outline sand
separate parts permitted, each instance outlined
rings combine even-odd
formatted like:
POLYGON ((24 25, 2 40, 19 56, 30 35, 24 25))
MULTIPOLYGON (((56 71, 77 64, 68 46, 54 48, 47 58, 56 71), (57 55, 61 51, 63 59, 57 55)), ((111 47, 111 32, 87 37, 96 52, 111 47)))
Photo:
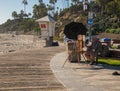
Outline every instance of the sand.
POLYGON ((38 37, 40 36, 34 35, 20 35, 6 34, 0 34, 0 56, 2 53, 2 55, 13 52, 25 50, 27 49, 40 48, 44 46, 45 46, 45 40, 43 40, 40 38, 38 37))

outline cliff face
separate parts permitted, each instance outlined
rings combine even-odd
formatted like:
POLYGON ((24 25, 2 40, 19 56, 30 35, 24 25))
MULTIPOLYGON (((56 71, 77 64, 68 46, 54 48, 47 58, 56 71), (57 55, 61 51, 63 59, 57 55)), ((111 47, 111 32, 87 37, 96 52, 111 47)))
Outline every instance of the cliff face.
POLYGON ((75 22, 79 22, 84 24, 84 26, 85 24, 87 28, 87 16, 84 15, 85 12, 78 10, 80 11, 75 10, 77 11, 71 11, 73 12, 69 11, 65 13, 60 17, 59 18, 56 22, 56 30, 55 28, 56 32, 56 36, 63 37, 64 35, 64 33, 63 33, 65 25, 67 25, 69 23, 74 21, 75 22))
MULTIPOLYGON (((64 34, 63 32, 64 30, 65 25, 67 25, 69 23, 75 21, 73 22, 78 22, 83 23, 86 27, 87 29, 88 27, 87 20, 88 22, 87 18, 88 19, 87 13, 81 10, 73 10, 72 12, 70 11, 65 12, 60 18, 59 16, 59 18, 56 22, 56 30, 55 28, 56 32, 56 36, 60 37, 58 38, 63 38, 64 34)), ((120 40, 120 34, 105 33, 103 32, 104 33, 99 33, 99 37, 102 38, 108 37, 109 38, 113 39, 120 40)))

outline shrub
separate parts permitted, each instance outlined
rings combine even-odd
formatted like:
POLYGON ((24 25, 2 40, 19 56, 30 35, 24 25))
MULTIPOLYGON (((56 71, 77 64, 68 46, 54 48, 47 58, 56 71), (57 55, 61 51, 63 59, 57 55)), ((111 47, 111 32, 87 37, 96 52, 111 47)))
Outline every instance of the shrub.
POLYGON ((116 45, 112 46, 112 49, 117 49, 118 47, 119 46, 114 46, 116 45))
POLYGON ((119 34, 120 32, 120 28, 116 29, 106 29, 105 32, 110 33, 119 34))

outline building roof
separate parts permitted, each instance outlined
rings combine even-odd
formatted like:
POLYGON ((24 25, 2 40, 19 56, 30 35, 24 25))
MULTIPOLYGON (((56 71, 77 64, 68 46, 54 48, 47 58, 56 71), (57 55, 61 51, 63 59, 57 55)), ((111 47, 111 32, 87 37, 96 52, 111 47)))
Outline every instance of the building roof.
POLYGON ((39 19, 35 20, 38 22, 44 21, 47 22, 55 22, 55 21, 52 17, 48 16, 44 16, 46 17, 43 17, 39 19))

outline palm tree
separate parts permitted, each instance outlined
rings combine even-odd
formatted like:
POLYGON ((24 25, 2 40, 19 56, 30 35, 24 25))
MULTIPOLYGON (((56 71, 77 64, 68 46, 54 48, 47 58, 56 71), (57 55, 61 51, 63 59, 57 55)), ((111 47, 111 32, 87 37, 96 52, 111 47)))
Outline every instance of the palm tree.
POLYGON ((22 2, 24 5, 24 14, 26 14, 26 5, 28 4, 27 0, 23 0, 22 2))
POLYGON ((51 11, 53 14, 54 16, 55 10, 55 2, 56 4, 57 0, 49 0, 49 2, 51 5, 50 4, 51 10, 51 11))
POLYGON ((20 14, 18 14, 19 19, 21 19, 21 21, 24 17, 24 11, 22 10, 21 9, 20 14))
POLYGON ((12 13, 12 17, 15 19, 17 19, 18 15, 16 11, 13 11, 12 13))
POLYGON ((38 6, 37 4, 36 6, 36 3, 33 7, 33 18, 37 19, 42 17, 46 15, 47 15, 47 10, 46 5, 41 1, 43 0, 39 0, 40 1, 38 6))
POLYGON ((43 3, 43 0, 39 0, 39 3, 43 3))
POLYGON ((33 7, 33 18, 38 19, 39 17, 39 6, 35 4, 33 7))

